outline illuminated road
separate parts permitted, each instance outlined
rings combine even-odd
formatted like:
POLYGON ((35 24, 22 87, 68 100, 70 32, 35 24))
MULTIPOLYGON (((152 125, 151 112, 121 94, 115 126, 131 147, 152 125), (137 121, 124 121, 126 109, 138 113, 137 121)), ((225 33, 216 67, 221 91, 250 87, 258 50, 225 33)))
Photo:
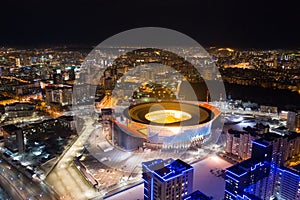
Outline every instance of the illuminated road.
POLYGON ((93 198, 99 194, 81 175, 73 164, 73 159, 76 155, 78 153, 82 150, 82 148, 90 134, 94 130, 92 125, 94 121, 90 119, 85 121, 85 126, 83 129, 82 133, 75 142, 70 148, 63 156, 57 164, 51 173, 47 176, 46 181, 49 185, 53 186, 54 189, 61 195, 62 199, 72 199, 81 200, 93 198))
POLYGON ((6 185, 7 186, 3 185, 2 186, 7 193, 15 195, 15 196, 11 198, 28 199, 45 199, 54 200, 59 199, 59 196, 52 191, 42 182, 35 182, 31 180, 24 175, 19 172, 14 168, 4 161, 3 160, 0 164, 0 173, 3 183, 9 183, 6 185))
MULTIPOLYGON (((100 153, 97 144, 105 140, 105 138, 99 137, 90 137, 91 133, 96 129, 93 126, 94 121, 91 119, 85 119, 85 126, 82 133, 72 146, 66 152, 50 174, 48 176, 46 180, 48 184, 52 186, 58 194, 60 194, 63 199, 88 199, 96 197, 100 198, 104 195, 96 191, 83 177, 78 171, 73 164, 73 158, 81 151, 84 144, 85 144, 89 137, 91 141, 87 142, 91 145, 89 149, 92 154, 94 149, 95 151, 93 155, 97 157, 97 159, 101 159, 103 156, 107 157, 116 158, 111 165, 117 168, 123 168, 124 171, 132 171, 132 167, 136 166, 142 160, 128 152, 122 152, 122 155, 112 155, 114 151, 100 153), (127 159, 125 166, 123 161, 119 163, 120 159, 127 159), (130 169, 125 170, 124 167, 130 169)), ((205 192, 209 195, 213 195, 210 190, 217 188, 218 192, 216 197, 220 198, 223 194, 224 186, 224 180, 219 177, 215 177, 209 173, 212 168, 218 168, 223 169, 230 166, 227 162, 218 160, 213 158, 203 160, 194 164, 195 168, 195 185, 194 189, 199 189, 205 192), (217 186, 213 188, 206 184, 208 181, 216 179, 217 186)), ((124 197, 120 194, 135 194, 136 192, 129 192, 142 187, 140 186, 128 190, 108 199, 122 199, 133 200, 142 198, 142 191, 137 193, 137 196, 133 195, 125 195, 124 197)), ((152 152, 147 153, 143 153, 147 160, 151 159, 150 156, 152 152)), ((106 103, 101 105, 101 107, 107 106, 112 103, 106 98, 106 103)), ((109 165, 109 161, 105 164, 109 165)), ((105 134, 99 134, 103 136, 105 134)), ((155 156, 161 156, 160 154, 155 156)))
POLYGON ((23 83, 30 83, 30 81, 26 80, 25 80, 11 76, 1 76, 1 78, 3 78, 11 80, 13 79, 23 83))

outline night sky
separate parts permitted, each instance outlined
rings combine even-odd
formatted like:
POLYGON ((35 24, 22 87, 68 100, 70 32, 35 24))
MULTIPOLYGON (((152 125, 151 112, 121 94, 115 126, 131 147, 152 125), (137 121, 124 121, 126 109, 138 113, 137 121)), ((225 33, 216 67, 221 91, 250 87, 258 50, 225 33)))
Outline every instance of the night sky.
POLYGON ((296 0, 272 1, 255 1, 205 0, 134 0, 129 1, 123 0, 83 0, 74 2, 63 0, 58 1, 24 0, 9 0, 0 3, 0 46, 37 47, 66 44, 95 46, 110 36, 132 28, 148 26, 154 26, 174 29, 188 35, 196 40, 203 46, 224 46, 242 48, 300 48, 300 8, 296 0))

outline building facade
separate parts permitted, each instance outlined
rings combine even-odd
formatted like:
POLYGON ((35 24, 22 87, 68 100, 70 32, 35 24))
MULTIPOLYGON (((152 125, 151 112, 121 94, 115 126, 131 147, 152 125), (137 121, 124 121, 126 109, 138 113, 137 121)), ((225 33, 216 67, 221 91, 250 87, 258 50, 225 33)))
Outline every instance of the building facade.
POLYGON ((264 135, 265 134, 269 132, 269 126, 266 126, 262 124, 257 124, 253 127, 249 127, 243 128, 244 130, 243 131, 239 131, 231 129, 229 129, 226 133, 226 146, 225 150, 227 154, 230 154, 235 156, 242 160, 245 160, 250 158, 252 153, 252 141, 263 137, 264 135))
POLYGON ((252 151, 251 158, 231 167, 226 170, 225 187, 225 199, 256 199, 267 200, 275 198, 283 200, 287 200, 294 199, 299 200, 300 191, 299 178, 299 170, 287 166, 291 163, 288 161, 298 155, 300 151, 299 139, 300 141, 300 135, 295 133, 285 136, 281 136, 271 133, 267 133, 264 138, 261 138, 252 142, 252 151))
POLYGON ((144 188, 144 200, 158 200, 156 199, 164 200, 179 200, 186 199, 187 196, 192 193, 193 185, 193 174, 194 170, 192 166, 178 159, 177 160, 169 159, 166 160, 159 159, 155 160, 142 163, 143 170, 144 188))
POLYGON ((288 111, 287 118, 287 126, 288 130, 293 131, 300 132, 300 112, 298 111, 299 112, 288 111))
POLYGON ((22 129, 14 125, 5 125, 7 126, 3 126, 2 129, 4 137, 4 147, 5 147, 11 151, 13 152, 17 152, 21 153, 25 151, 24 136, 22 129))
POLYGON ((55 103, 59 104, 63 106, 70 105, 72 105, 72 101, 73 93, 72 95, 73 90, 71 86, 67 85, 50 85, 45 87, 45 101, 47 105, 51 105, 51 103, 55 103))

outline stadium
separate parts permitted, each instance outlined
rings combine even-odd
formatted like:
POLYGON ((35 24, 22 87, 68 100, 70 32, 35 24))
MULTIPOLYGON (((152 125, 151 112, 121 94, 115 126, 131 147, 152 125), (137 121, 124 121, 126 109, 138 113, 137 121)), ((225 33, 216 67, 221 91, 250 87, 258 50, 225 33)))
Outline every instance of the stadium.
POLYGON ((193 102, 164 101, 158 102, 141 103, 136 105, 132 105, 125 109, 122 114, 126 118, 121 123, 120 120, 113 120, 113 130, 111 136, 111 138, 114 144, 126 150, 133 150, 141 148, 158 149, 186 149, 195 144, 199 145, 209 139, 211 132, 211 125, 214 120, 220 113, 216 108, 207 103, 193 102))

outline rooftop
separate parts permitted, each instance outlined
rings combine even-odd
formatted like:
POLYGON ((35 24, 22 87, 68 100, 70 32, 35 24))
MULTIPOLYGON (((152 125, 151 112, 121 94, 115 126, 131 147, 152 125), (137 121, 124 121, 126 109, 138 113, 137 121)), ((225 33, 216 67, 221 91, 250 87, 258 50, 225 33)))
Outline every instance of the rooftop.
POLYGON ((266 147, 269 146, 271 141, 272 141, 274 140, 269 140, 269 138, 261 138, 259 139, 258 139, 252 142, 252 144, 258 144, 258 145, 266 147))
POLYGON ((157 159, 145 162, 142 163, 143 166, 147 168, 147 169, 151 171, 155 171, 162 168, 166 165, 167 165, 172 162, 173 162, 175 161, 171 158, 165 160, 161 159, 157 159))
POLYGON ((159 178, 165 181, 167 181, 173 178, 190 170, 193 170, 193 167, 179 159, 175 160, 175 161, 172 159, 163 160, 160 159, 152 161, 143 163, 144 166, 146 167, 152 172, 159 178))
POLYGON ((234 174, 236 176, 240 177, 246 174, 247 172, 255 170, 257 166, 262 166, 266 164, 261 162, 260 162, 253 159, 248 159, 240 163, 229 168, 227 168, 226 173, 229 172, 230 174, 234 174))
POLYGON ((72 116, 67 116, 63 115, 65 116, 60 116, 58 119, 69 121, 74 121, 74 117, 72 116))
POLYGON ((287 172, 295 176, 296 176, 300 177, 300 164, 298 165, 297 165, 293 167, 280 167, 280 170, 283 171, 287 172))
POLYGON ((211 198, 207 196, 198 190, 195 191, 189 195, 185 198, 183 199, 186 200, 211 200, 211 198))
POLYGON ((9 133, 19 130, 20 130, 20 128, 12 124, 10 125, 6 125, 2 127, 4 131, 8 132, 9 133))

